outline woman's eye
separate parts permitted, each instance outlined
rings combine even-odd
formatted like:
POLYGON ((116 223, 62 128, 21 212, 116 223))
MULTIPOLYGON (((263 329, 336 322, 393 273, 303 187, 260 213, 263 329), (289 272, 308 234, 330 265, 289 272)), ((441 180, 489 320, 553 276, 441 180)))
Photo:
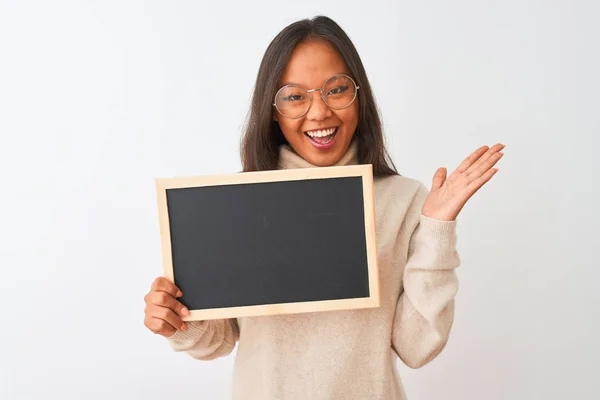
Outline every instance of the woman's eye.
POLYGON ((292 95, 284 97, 284 101, 299 101, 303 99, 303 96, 299 95, 292 95))
POLYGON ((348 86, 341 86, 331 89, 327 94, 327 95, 331 95, 340 94, 344 92, 348 89, 348 86))

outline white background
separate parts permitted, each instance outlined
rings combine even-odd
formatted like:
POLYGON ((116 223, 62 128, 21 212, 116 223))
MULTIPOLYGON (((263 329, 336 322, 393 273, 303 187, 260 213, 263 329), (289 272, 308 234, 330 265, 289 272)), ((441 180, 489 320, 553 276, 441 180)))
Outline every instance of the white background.
POLYGON ((1 170, 0 221, 0 397, 4 399, 163 399, 226 399, 230 392, 233 356, 207 363, 171 351, 165 340, 143 327, 143 297, 154 278, 162 273, 154 185, 154 177, 232 172, 239 171, 238 143, 256 73, 264 50, 276 33, 290 22, 322 12, 332 17, 349 33, 363 59, 384 117, 388 145, 401 173, 421 180, 429 187, 435 168, 446 165, 450 170, 481 144, 506 143, 506 155, 495 178, 468 203, 459 221, 459 247, 462 258, 456 322, 446 350, 432 364, 415 371, 399 365, 409 399, 568 399, 596 397, 598 393, 600 272, 599 164, 600 106, 598 1, 392 1, 300 2, 100 1, 0 1, 0 164, 1 170))

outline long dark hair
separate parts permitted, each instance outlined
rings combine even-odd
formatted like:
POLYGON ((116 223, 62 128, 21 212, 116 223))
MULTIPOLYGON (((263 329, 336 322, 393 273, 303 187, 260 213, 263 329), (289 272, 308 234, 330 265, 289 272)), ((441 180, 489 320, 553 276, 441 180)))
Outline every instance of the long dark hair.
POLYGON ((358 144, 358 163, 363 164, 372 164, 374 176, 397 175, 397 171, 385 147, 381 119, 364 66, 354 45, 340 26, 330 18, 323 16, 318 16, 312 19, 304 19, 290 24, 277 35, 269 45, 260 64, 245 130, 241 142, 241 158, 243 171, 259 171, 277 169, 280 145, 287 143, 277 123, 272 117, 273 110, 272 105, 274 97, 278 89, 278 83, 286 67, 292 52, 297 44, 308 39, 323 39, 329 42, 340 54, 360 89, 357 97, 359 108, 358 124, 354 136, 358 144))

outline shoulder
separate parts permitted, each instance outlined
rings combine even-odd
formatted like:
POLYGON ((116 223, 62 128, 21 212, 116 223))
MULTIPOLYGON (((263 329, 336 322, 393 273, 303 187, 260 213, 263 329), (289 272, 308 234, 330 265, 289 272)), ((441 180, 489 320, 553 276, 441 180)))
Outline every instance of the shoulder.
POLYGON ((396 175, 391 176, 381 177, 374 177, 374 199, 376 211, 379 219, 396 221, 400 224, 412 226, 417 223, 420 215, 423 203, 428 194, 428 190, 422 182, 416 179, 404 176, 396 175))
POLYGON ((376 177, 374 179, 374 188, 375 196, 382 197, 391 197, 404 199, 412 203, 415 200, 424 199, 428 195, 428 190, 424 183, 419 180, 410 177, 399 175, 390 175, 392 176, 376 177))

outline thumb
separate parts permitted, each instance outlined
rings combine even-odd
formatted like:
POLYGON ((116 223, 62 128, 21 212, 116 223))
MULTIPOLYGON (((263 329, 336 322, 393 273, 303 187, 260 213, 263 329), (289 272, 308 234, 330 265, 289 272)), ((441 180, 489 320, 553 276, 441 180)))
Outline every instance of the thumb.
POLYGON ((447 172, 446 168, 440 167, 436 172, 433 178, 432 186, 431 190, 435 190, 440 188, 443 184, 445 181, 447 176, 447 172))

